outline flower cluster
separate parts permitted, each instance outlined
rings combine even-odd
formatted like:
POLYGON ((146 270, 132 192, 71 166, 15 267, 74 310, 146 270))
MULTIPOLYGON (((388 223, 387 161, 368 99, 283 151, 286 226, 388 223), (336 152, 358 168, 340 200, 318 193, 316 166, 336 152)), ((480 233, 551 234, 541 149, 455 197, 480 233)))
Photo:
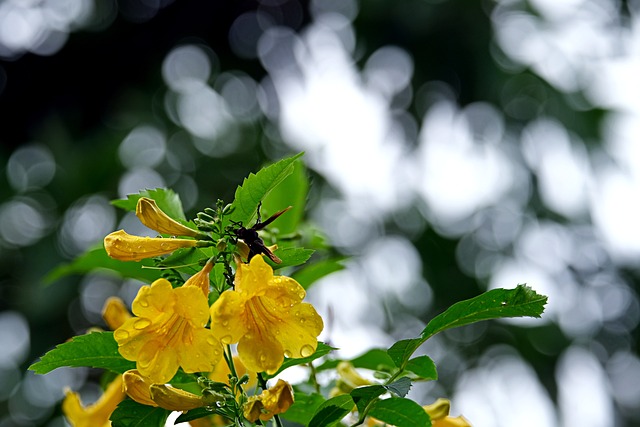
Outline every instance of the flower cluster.
MULTIPOLYGON (((96 426, 109 425, 108 416, 126 395, 138 403, 170 410, 185 411, 222 402, 226 396, 206 388, 200 395, 168 385, 179 369, 186 373, 209 373, 214 376, 226 368, 220 368, 225 345, 237 344, 238 358, 234 364, 230 356, 224 360, 238 366, 238 371, 273 374, 279 369, 285 357, 307 357, 316 351, 317 337, 323 329, 323 322, 311 304, 302 303, 306 291, 293 279, 285 276, 276 276, 261 255, 256 255, 246 264, 238 259, 233 289, 226 289, 213 304, 209 307, 210 275, 216 259, 209 259, 200 271, 176 286, 163 277, 140 289, 132 304, 132 316, 119 299, 110 299, 104 307, 105 322, 113 329, 120 356, 136 363, 136 369, 128 371, 111 383, 100 401, 84 409, 75 393, 68 392, 63 409, 73 426, 96 426)), ((184 225, 166 215, 153 200, 143 197, 137 203, 136 214, 143 224, 167 237, 142 237, 129 235, 123 229, 105 236, 104 244, 107 254, 116 260, 133 261, 169 254, 179 249, 211 245, 212 239, 207 234, 184 225)), ((244 404, 244 415, 249 421, 265 420, 285 411, 293 402, 293 393, 290 385, 282 381, 252 398, 238 397, 244 404)))

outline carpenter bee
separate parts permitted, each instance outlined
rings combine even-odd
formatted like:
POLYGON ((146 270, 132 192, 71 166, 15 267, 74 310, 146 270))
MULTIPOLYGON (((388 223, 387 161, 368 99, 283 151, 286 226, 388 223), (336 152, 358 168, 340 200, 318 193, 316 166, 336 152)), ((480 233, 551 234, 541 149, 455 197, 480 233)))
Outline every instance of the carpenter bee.
POLYGON ((274 214, 265 221, 261 222, 260 212, 261 202, 258 206, 256 223, 250 228, 246 228, 239 222, 232 221, 232 223, 236 228, 232 231, 236 238, 243 240, 245 244, 249 247, 249 252, 248 261, 256 254, 264 254, 272 261, 277 264, 279 264, 283 261, 269 250, 257 232, 276 220, 281 215, 293 207, 290 206, 274 214))

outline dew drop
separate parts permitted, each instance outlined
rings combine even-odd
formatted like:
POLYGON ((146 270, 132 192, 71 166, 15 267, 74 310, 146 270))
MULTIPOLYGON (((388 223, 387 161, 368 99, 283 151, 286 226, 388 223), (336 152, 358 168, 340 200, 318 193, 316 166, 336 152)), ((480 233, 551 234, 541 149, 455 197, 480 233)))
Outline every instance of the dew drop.
POLYGON ((221 325, 227 327, 229 324, 229 320, 225 320, 227 319, 223 320, 221 323, 223 324, 221 325))
POLYGON ((114 333, 114 338, 117 340, 124 340, 128 339, 130 335, 129 332, 123 329, 117 329, 114 333))
POLYGON ((292 357, 292 353, 290 351, 286 350, 284 352, 284 356, 288 358, 292 357))
POLYGON ((307 344, 308 345, 305 345, 301 348, 300 353, 302 357, 307 357, 311 356, 314 352, 314 351, 313 347, 307 344))
POLYGON ((145 318, 140 318, 134 322, 133 327, 137 330, 142 330, 146 328, 150 325, 151 325, 151 321, 145 318))
POLYGON ((261 353, 259 357, 260 362, 263 362, 263 364, 266 360, 267 359, 265 354, 263 353, 261 353))
POLYGON ((306 321, 307 320, 303 317, 299 319, 299 323, 302 324, 304 324, 306 321))
POLYGON ((215 338, 211 336, 206 338, 208 339, 206 340, 208 344, 213 346, 217 344, 215 338))
POLYGON ((225 335, 219 340, 224 344, 230 344, 232 340, 232 339, 231 335, 225 335))
POLYGON ((142 298, 138 300, 138 304, 142 307, 148 307, 149 305, 149 303, 147 299, 146 298, 142 298))

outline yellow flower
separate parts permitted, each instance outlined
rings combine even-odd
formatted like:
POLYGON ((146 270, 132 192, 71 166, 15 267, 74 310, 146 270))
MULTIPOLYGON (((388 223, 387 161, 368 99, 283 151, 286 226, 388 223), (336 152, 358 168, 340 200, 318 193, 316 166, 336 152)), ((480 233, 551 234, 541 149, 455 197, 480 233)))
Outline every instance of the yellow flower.
POLYGON ((205 326, 209 318, 207 298, 198 286, 184 286, 174 289, 166 279, 158 279, 149 286, 142 287, 132 304, 132 310, 135 316, 127 321, 113 333, 118 344, 120 354, 127 360, 136 361, 136 366, 141 375, 149 378, 152 383, 165 383, 171 379, 180 367, 187 373, 212 371, 222 354, 221 345, 205 326))
POLYGON ((265 421, 270 419, 277 414, 284 413, 294 402, 293 390, 290 384, 280 379, 274 387, 263 391, 259 396, 251 396, 243 406, 243 416, 252 423, 259 419, 265 421))
POLYGON ((210 288, 210 273, 214 265, 214 261, 209 260, 202 269, 201 271, 192 276, 185 282, 183 286, 195 286, 201 289, 205 296, 208 296, 210 288))
POLYGON ((123 388, 128 396, 135 401, 141 404, 177 411, 186 411, 204 406, 210 406, 216 402, 225 399, 221 396, 217 396, 212 394, 201 395, 197 395, 172 386, 168 384, 154 384, 150 379, 143 376, 136 370, 129 370, 122 375, 124 383, 123 388))
POLYGON ((283 276, 274 276, 271 268, 260 254, 252 258, 249 264, 239 263, 235 279, 235 290, 225 291, 211 307, 211 331, 225 344, 238 343, 237 350, 240 359, 248 369, 257 372, 275 373, 281 365, 285 356, 297 358, 309 356, 314 353, 317 346, 317 337, 323 329, 323 321, 311 304, 301 302, 306 294, 303 288, 293 279, 283 276))
POLYGON ((373 383, 360 375, 351 363, 347 361, 341 361, 337 367, 337 371, 340 377, 336 380, 336 384, 329 394, 332 397, 343 394, 348 394, 354 389, 361 386, 372 385, 373 383))
POLYGON ((112 296, 107 299, 104 306, 102 314, 105 321, 111 330, 115 330, 124 324, 126 320, 130 319, 131 316, 126 307, 123 301, 119 297, 112 296))
POLYGON ((167 215, 157 206, 155 200, 143 197, 138 200, 136 207, 136 215, 145 226, 162 234, 174 236, 183 236, 198 237, 200 233, 178 222, 167 215))
POLYGON ((111 426, 109 419, 110 416, 120 402, 126 397, 122 389, 122 376, 117 376, 115 380, 111 382, 98 401, 85 407, 80 400, 78 394, 69 390, 64 391, 66 395, 62 404, 62 410, 72 427, 104 427, 111 426))
POLYGON ((166 254, 173 252, 178 249, 193 247, 197 246, 197 241, 188 239, 160 238, 143 237, 130 235, 123 230, 119 230, 111 233, 104 238, 104 246, 108 255, 112 258, 124 261, 139 261, 143 259, 166 254))
POLYGON ((123 390, 131 399, 138 403, 145 405, 157 407, 158 405, 151 397, 150 389, 152 382, 140 374, 136 369, 126 371, 122 376, 123 380, 123 390))
POLYGON ((433 427, 472 427, 470 423, 462 416, 454 417, 449 417, 450 401, 446 399, 439 398, 433 404, 424 406, 423 407, 431 418, 433 427))

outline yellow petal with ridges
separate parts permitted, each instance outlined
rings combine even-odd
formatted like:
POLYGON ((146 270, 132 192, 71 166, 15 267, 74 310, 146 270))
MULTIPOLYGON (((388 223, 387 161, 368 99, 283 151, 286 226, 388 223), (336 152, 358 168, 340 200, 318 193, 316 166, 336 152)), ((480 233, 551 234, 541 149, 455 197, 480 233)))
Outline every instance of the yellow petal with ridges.
POLYGON ((280 343, 277 341, 273 335, 266 331, 259 331, 257 332, 251 331, 241 338, 237 348, 240 360, 250 370, 257 372, 265 372, 271 375, 278 371, 284 359, 284 350, 280 343))

